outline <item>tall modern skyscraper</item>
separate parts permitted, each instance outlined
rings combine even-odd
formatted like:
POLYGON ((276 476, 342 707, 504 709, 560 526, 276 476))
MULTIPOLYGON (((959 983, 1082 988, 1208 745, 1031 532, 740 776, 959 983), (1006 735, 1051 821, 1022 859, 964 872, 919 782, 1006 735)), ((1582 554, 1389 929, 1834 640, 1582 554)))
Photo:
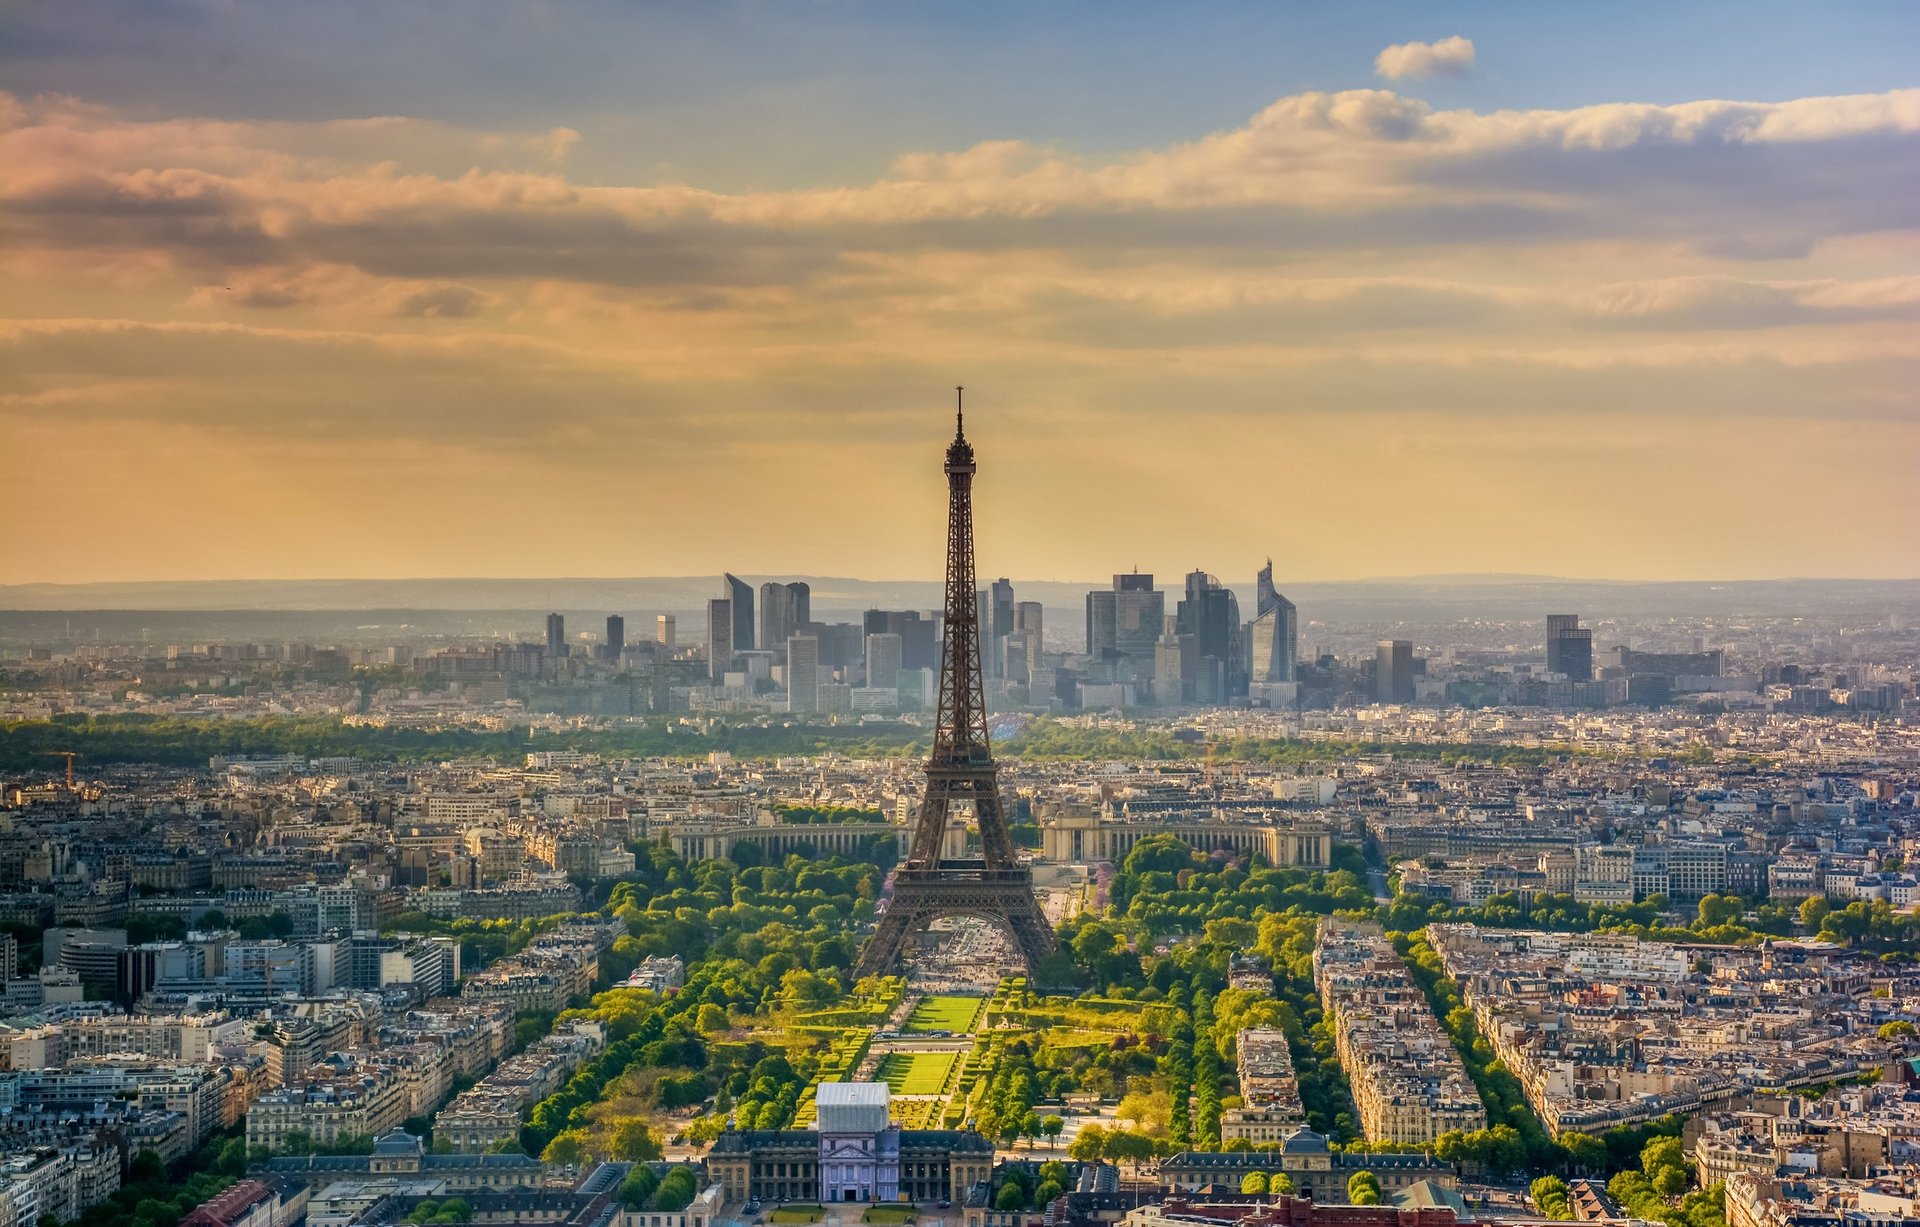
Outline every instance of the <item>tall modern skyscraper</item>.
POLYGON ((671 614, 659 614, 656 619, 655 641, 663 647, 670 648, 675 647, 676 633, 676 617, 671 614))
POLYGON ((1193 637, 1199 665, 1190 699, 1200 704, 1217 704, 1246 693, 1246 681, 1239 641, 1241 629, 1236 595, 1211 575, 1197 570, 1186 575, 1185 596, 1176 607, 1176 633, 1193 637))
POLYGON ((618 662, 624 649, 624 618, 620 615, 615 614, 607 616, 605 641, 603 654, 608 661, 618 662))
POLYGON ((1118 655, 1116 593, 1112 591, 1094 590, 1086 594, 1085 631, 1085 651, 1089 657, 1098 660, 1118 655))
POLYGON ((1549 672, 1564 674, 1573 682, 1589 682, 1593 677, 1592 630, 1578 626, 1579 616, 1575 614, 1551 614, 1546 618, 1546 664, 1549 672))
POLYGON ((1414 697, 1414 671, 1411 641, 1406 640, 1381 640, 1376 646, 1376 699, 1383 703, 1409 703, 1414 697))
POLYGON ((997 637, 1009 634, 1015 629, 1014 622, 1015 597, 1013 587, 1009 579, 1002 577, 993 582, 990 589, 991 613, 990 633, 997 637))
POLYGON ((787 659, 786 668, 790 712, 816 712, 819 708, 819 641, 811 635, 795 635, 786 640, 787 659))
POLYGON ((902 642, 902 668, 910 670, 933 669, 938 659, 935 636, 935 620, 916 611, 894 611, 873 609, 865 611, 863 618, 863 632, 867 635, 890 633, 900 635, 902 642))
POLYGON ((1272 576, 1273 568, 1272 560, 1268 559, 1256 578, 1256 613, 1250 627, 1251 680, 1256 683, 1287 683, 1297 681, 1298 639, 1296 607, 1275 589, 1272 576))
POLYGON ((730 668, 733 657, 732 641, 734 626, 734 617, 731 601, 725 597, 709 600, 707 607, 708 655, 711 680, 719 682, 730 668))
POLYGON ((735 652, 753 651, 756 645, 755 636, 755 616, 754 593, 752 587, 730 573, 725 573, 723 577, 731 612, 731 650, 735 652))
POLYGON ((1152 677, 1157 642, 1164 629, 1164 594, 1155 589, 1152 575, 1135 572, 1113 575, 1111 590, 1094 590, 1087 594, 1087 654, 1097 660, 1129 658, 1146 677, 1152 677))
POLYGON ((564 616, 558 612, 548 613, 546 620, 546 654, 551 657, 559 657, 567 654, 567 646, 565 636, 565 623, 564 616))
POLYGON ((810 586, 803 581, 784 583, 770 581, 760 586, 759 641, 769 651, 781 651, 787 639, 811 621, 810 604, 810 586))
POLYGON ((893 689, 897 687, 902 666, 903 640, 899 634, 888 632, 868 634, 866 638, 866 685, 871 688, 893 689))

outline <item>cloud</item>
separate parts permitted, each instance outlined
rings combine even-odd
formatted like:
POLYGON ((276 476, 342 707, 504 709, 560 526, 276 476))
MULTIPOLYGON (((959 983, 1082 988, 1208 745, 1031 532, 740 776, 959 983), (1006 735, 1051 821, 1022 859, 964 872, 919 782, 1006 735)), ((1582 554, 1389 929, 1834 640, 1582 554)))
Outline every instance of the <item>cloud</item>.
POLYGON ((412 120, 313 125, 314 131, 192 121, 126 122, 68 100, 17 101, 0 140, 0 234, 17 254, 64 250, 163 255, 210 278, 232 268, 343 263, 380 277, 445 280, 546 278, 659 290, 816 284, 861 252, 1034 247, 1279 250, 1519 244, 1626 238, 1685 243, 1728 258, 1792 258, 1833 236, 1910 227, 1920 190, 1920 91, 1762 103, 1610 104, 1555 111, 1443 111, 1383 89, 1283 97, 1237 129, 1100 161, 1007 140, 952 153, 905 155, 873 182, 778 192, 721 193, 688 186, 581 185, 546 165, 555 137, 453 133, 450 148, 513 147, 537 169, 469 167, 453 175, 418 169, 405 159, 423 140, 412 120), (369 141, 357 163, 311 151, 369 141))
POLYGON ((1475 64, 1475 48, 1472 40, 1456 35, 1430 43, 1414 42, 1392 45, 1379 52, 1375 62, 1376 74, 1390 80, 1433 76, 1464 77, 1470 73, 1475 64))
MULTIPOLYGON (((690 472, 727 473, 743 509, 799 462, 837 491, 921 438, 925 389, 964 380, 1007 399, 1005 481, 1043 487, 1064 454, 1089 471, 1141 480, 1231 452, 1248 486, 1295 463, 1308 433, 1337 474, 1375 445, 1384 421, 1422 421, 1427 440, 1491 432, 1511 456, 1557 457, 1574 416, 1607 436, 1624 417, 1668 423, 1676 450, 1713 451, 1730 422, 1766 422, 1780 459, 1703 485, 1734 507, 1757 485, 1792 485, 1800 425, 1908 423, 1920 364, 1920 90, 1766 103, 1721 100, 1508 111, 1441 110, 1387 88, 1283 96, 1235 127, 1113 155, 1008 139, 892 157, 880 173, 781 191, 590 179, 567 168, 565 131, 485 132, 395 117, 314 124, 127 118, 73 99, 0 99, 0 223, 13 299, 61 318, 0 323, 0 434, 21 439, 56 421, 96 439, 194 440, 209 458, 298 454, 307 439, 373 436, 423 450, 455 438, 471 468, 529 488, 581 484, 569 461, 658 493, 647 524, 677 522, 670 495, 690 472), (520 459, 529 421, 557 446, 520 459), (1183 411, 1178 440, 1165 429, 1167 406, 1183 411)), ((332 459, 291 481, 387 497, 332 459)), ((1508 470, 1465 460, 1448 484, 1500 488, 1508 470)), ((1441 479, 1425 460, 1395 468, 1407 490, 1441 479)), ((810 542, 833 537, 830 498, 804 526, 810 542)), ((918 486, 891 480, 881 498, 917 498, 918 486)))

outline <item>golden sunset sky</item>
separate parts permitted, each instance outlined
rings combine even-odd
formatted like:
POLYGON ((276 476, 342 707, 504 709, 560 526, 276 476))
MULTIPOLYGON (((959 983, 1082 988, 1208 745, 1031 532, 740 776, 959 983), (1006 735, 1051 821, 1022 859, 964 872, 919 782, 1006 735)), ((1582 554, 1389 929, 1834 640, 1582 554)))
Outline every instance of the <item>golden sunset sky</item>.
POLYGON ((982 570, 1032 578, 1081 578, 1129 568, 1250 573, 1262 557, 1306 580, 1482 570, 1633 579, 1916 575, 1920 561, 1920 23, 1912 6, 1547 6, 1339 6, 275 5, 78 3, 0 16, 1 452, 9 459, 0 582, 221 578, 789 573, 914 579, 937 575, 952 385, 964 382, 978 451, 982 570))

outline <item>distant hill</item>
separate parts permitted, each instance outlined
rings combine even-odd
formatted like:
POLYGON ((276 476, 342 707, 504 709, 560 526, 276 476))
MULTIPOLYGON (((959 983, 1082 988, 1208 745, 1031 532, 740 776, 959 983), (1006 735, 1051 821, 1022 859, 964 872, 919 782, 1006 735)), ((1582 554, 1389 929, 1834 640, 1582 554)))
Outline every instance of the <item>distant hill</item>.
MULTIPOLYGON (((722 589, 719 575, 696 577, 230 581, 0 585, 0 611, 459 611, 471 613, 557 610, 577 614, 695 612, 722 589)), ((1865 608, 1920 611, 1920 580, 1795 579, 1683 583, 1572 579, 1543 576, 1452 574, 1333 582, 1290 582, 1281 574, 1278 586, 1301 607, 1303 618, 1334 616, 1336 611, 1365 620, 1400 611, 1393 616, 1528 616, 1550 609, 1602 616, 1828 613, 1865 608)), ((764 579, 807 580, 816 617, 839 616, 869 608, 933 609, 942 603, 942 584, 935 580, 876 581, 842 577, 741 575, 757 587, 764 579)), ((1014 580, 1019 600, 1038 600, 1051 610, 1081 611, 1086 591, 1107 585, 1106 579, 1069 582, 1014 580)), ((1251 578, 1229 577, 1247 607, 1252 601, 1251 578)), ((1172 601, 1181 577, 1163 574, 1158 581, 1172 601)))

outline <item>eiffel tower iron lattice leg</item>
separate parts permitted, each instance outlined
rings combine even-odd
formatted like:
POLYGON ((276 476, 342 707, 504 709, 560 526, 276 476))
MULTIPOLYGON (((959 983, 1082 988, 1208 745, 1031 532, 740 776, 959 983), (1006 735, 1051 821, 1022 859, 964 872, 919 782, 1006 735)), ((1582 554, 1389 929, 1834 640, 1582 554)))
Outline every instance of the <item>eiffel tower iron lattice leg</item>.
POLYGON ((938 916, 969 915, 992 919, 1008 929, 1030 971, 1053 950, 1054 937, 1034 896, 1030 871, 1018 859, 998 790, 998 771, 990 752, 982 675, 974 560, 971 488, 976 467, 973 449, 964 436, 964 417, 956 412, 956 437, 947 449, 945 466, 950 492, 942 663, 933 747, 926 768, 926 792, 906 860, 895 876, 893 895, 859 961, 857 975, 883 974, 898 960, 910 935, 938 916), (983 860, 961 862, 942 859, 942 848, 955 801, 970 805, 981 836, 983 860))
POLYGON ((1053 950, 1054 937, 1033 893, 1031 875, 1023 869, 998 873, 975 867, 962 867, 948 864, 931 871, 901 871, 887 909, 863 951, 856 970, 856 977, 885 974, 898 961, 910 936, 936 918, 961 915, 981 917, 998 922, 1010 933, 1023 960, 1031 970, 1053 950))

